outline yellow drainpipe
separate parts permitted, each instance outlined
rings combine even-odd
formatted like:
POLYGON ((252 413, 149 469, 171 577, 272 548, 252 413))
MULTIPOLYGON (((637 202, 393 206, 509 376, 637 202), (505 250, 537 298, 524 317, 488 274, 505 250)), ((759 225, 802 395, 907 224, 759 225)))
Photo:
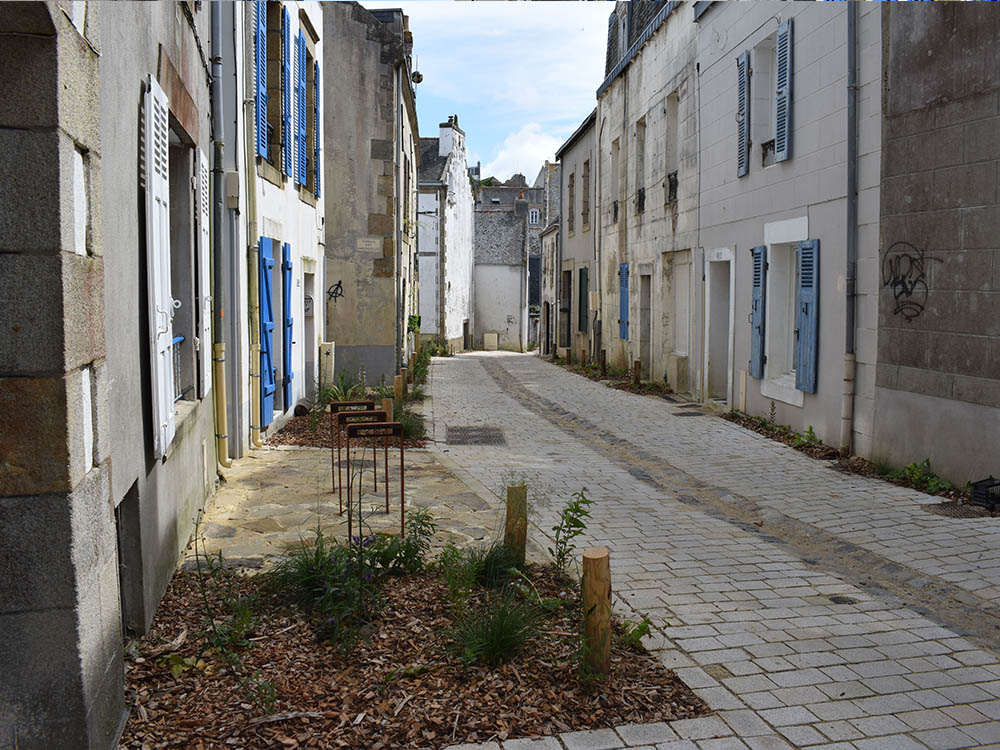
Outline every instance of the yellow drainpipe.
POLYGON ((213 364, 214 372, 216 431, 218 461, 223 468, 231 468, 232 462, 229 456, 228 445, 228 430, 226 406, 225 353, 225 343, 215 343, 214 348, 213 364))
POLYGON ((251 410, 250 441, 252 447, 262 447, 263 443, 260 436, 261 414, 260 409, 260 341, 259 318, 259 269, 257 229, 256 182, 252 172, 256 167, 256 159, 254 149, 253 119, 248 112, 253 105, 253 99, 248 97, 245 101, 245 110, 246 136, 244 140, 246 148, 246 174, 247 186, 249 251, 248 256, 248 300, 250 347, 250 390, 251 410))

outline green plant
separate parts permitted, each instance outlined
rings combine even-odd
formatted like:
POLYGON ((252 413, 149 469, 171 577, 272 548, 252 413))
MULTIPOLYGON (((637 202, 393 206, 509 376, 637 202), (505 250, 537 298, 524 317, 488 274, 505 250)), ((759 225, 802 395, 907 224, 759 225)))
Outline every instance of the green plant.
POLYGON ((444 579, 448 589, 448 600, 453 614, 458 615, 464 613, 471 589, 475 583, 476 571, 468 554, 449 542, 439 555, 435 563, 435 567, 444 579))
POLYGON ((427 553, 430 549, 432 538, 437 528, 430 513, 426 508, 418 508, 408 513, 406 519, 406 535, 402 537, 392 535, 377 533, 368 538, 367 555, 370 565, 381 572, 392 575, 416 572, 424 568, 427 553))
POLYGON ((474 579, 479 586, 486 588, 500 588, 508 583, 512 575, 512 571, 518 567, 519 560, 513 551, 500 542, 495 542, 486 547, 471 550, 467 552, 474 572, 474 579))
POLYGON ((409 410, 404 408, 400 404, 397 420, 401 425, 404 438, 410 440, 420 440, 426 438, 426 428, 422 417, 409 410))
POLYGON ((419 335, 421 318, 419 314, 409 314, 407 322, 407 332, 419 335))
POLYGON ((623 622, 619 640, 622 645, 628 647, 636 647, 640 645, 642 638, 650 634, 651 623, 647 618, 643 617, 641 621, 637 623, 629 620, 623 622))
POLYGON ((575 547, 573 540, 586 531, 586 521, 590 516, 589 508, 592 503, 582 490, 573 494, 572 498, 560 512, 558 524, 552 527, 554 534, 554 546, 548 549, 549 553, 553 558, 555 566, 559 571, 565 573, 569 559, 575 547))
POLYGON ((776 425, 776 403, 772 398, 769 405, 769 411, 767 421, 769 425, 774 426, 776 425))
POLYGON ((803 433, 794 433, 794 447, 799 449, 804 448, 808 448, 820 445, 820 441, 813 429, 812 425, 809 425, 807 430, 803 433))
POLYGON ((902 469, 895 471, 891 471, 886 475, 891 479, 904 481, 916 488, 931 494, 936 494, 953 489, 953 485, 935 474, 931 469, 929 457, 921 462, 912 462, 902 469))
POLYGON ((506 588, 488 599, 483 605, 461 617, 456 624, 448 633, 450 639, 449 650, 468 664, 479 663, 493 666, 499 664, 518 652, 529 639, 537 633, 540 619, 537 609, 521 598, 513 588, 506 588))

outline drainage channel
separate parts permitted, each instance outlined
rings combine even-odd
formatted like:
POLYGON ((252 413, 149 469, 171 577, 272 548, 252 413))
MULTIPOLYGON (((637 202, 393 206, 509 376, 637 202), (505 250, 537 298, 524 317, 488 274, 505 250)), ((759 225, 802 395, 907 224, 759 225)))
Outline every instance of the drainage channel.
POLYGON ((762 509, 755 501, 702 481, 641 448, 526 388, 496 360, 481 360, 484 370, 508 395, 531 411, 608 458, 634 477, 714 518, 725 521, 789 551, 806 563, 835 573, 846 581, 895 606, 905 606, 994 651, 1000 651, 1000 608, 970 592, 935 577, 907 567, 816 527, 770 509, 762 509))

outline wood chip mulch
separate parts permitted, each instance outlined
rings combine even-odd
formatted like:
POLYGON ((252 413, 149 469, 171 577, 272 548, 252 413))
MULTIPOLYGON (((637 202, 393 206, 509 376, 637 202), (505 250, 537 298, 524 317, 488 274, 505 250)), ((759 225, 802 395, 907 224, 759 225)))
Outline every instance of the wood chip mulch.
MULTIPOLYGON (((613 646, 611 675, 590 691, 580 684, 575 659, 580 610, 574 606, 563 607, 519 656, 496 668, 468 666, 443 651, 444 630, 452 624, 443 583, 428 573, 391 580, 384 591, 385 605, 374 632, 349 654, 317 641, 311 624, 297 613, 263 602, 262 623, 251 636, 254 645, 241 653, 245 668, 274 683, 278 700, 267 717, 255 710, 216 655, 202 654, 205 664, 172 677, 170 663, 202 653, 206 614, 196 572, 177 572, 159 608, 156 622, 148 635, 130 645, 126 668, 133 708, 121 742, 121 748, 371 748, 439 748, 458 743, 554 734, 566 731, 696 717, 709 710, 675 675, 642 649, 613 646)), ((256 591, 253 577, 238 576, 233 586, 238 595, 256 591)), ((554 587, 532 574, 543 597, 554 587)), ((213 611, 226 611, 214 592, 209 595, 213 611)))
MULTIPOLYGON (((268 437, 265 442, 269 445, 278 445, 307 447, 332 448, 328 414, 318 422, 309 415, 291 417, 277 433, 268 437)), ((414 440, 405 438, 404 443, 406 449, 426 447, 427 439, 414 440)), ((361 441, 367 445, 369 441, 361 441)))

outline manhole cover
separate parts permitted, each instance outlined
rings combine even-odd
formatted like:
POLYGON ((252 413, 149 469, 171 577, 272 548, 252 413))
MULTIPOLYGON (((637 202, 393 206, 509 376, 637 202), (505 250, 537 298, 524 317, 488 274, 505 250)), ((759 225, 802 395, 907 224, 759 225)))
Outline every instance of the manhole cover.
POLYGON ((446 443, 450 445, 506 445, 504 434, 501 428, 493 426, 446 426, 446 443))
POLYGON ((921 505, 922 510, 937 515, 954 518, 984 518, 992 516, 990 511, 984 507, 967 504, 960 504, 954 501, 932 504, 927 504, 921 505))

